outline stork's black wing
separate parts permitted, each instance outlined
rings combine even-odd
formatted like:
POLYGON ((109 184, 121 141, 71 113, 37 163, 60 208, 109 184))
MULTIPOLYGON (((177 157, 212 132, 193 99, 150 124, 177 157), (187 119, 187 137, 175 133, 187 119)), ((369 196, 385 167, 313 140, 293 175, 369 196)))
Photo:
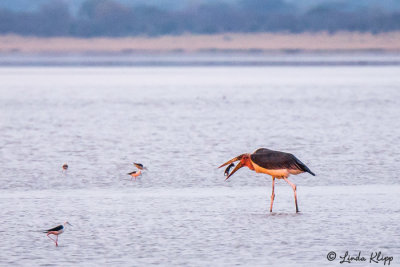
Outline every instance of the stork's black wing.
POLYGON ((45 233, 53 231, 59 231, 63 229, 65 227, 63 225, 59 225, 55 227, 48 230, 44 231, 45 233))
POLYGON ((256 150, 253 154, 259 154, 268 153, 277 152, 282 153, 284 152, 275 151, 265 148, 260 148, 256 150))
POLYGON ((292 154, 283 152, 270 150, 265 148, 260 148, 255 151, 251 156, 251 160, 255 163, 261 167, 268 169, 285 169, 298 170, 302 171, 307 172, 315 176, 315 174, 303 163, 292 154))

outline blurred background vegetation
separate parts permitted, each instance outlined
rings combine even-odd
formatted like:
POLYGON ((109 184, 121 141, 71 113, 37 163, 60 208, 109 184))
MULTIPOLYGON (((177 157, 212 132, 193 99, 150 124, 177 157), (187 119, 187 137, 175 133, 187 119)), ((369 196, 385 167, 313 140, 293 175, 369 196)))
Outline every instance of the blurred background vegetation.
POLYGON ((199 34, 232 33, 285 32, 293 33, 325 31, 332 33, 342 31, 379 33, 383 32, 396 31, 400 29, 400 0, 374 0, 354 1, 328 0, 324 1, 310 0, 227 0, 180 1, 168 0, 161 1, 151 0, 76 0, 72 1, 54 0, 1 0, 0 5, 0 34, 15 34, 31 36, 60 36, 91 37, 106 36, 110 37, 176 35, 187 33, 199 34))

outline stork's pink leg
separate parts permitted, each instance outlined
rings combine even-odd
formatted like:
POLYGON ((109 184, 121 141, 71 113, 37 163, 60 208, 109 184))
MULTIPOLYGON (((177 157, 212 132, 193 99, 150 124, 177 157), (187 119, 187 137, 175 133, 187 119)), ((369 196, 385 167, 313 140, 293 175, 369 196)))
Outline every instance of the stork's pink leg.
POLYGON ((272 212, 273 205, 274 199, 275 196, 274 191, 275 177, 272 177, 272 192, 271 199, 270 208, 270 212, 272 212))
POLYGON ((56 245, 58 248, 58 234, 56 237, 56 245))
POLYGON ((296 213, 300 211, 298 211, 297 196, 296 189, 296 185, 291 182, 286 178, 284 176, 284 179, 292 188, 294 192, 295 201, 296 209, 296 213))

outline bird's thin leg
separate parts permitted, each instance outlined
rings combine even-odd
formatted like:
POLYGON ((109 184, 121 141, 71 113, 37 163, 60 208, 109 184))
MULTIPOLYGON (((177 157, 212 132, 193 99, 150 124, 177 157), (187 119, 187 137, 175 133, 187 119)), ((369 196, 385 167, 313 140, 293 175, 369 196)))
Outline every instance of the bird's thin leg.
POLYGON ((56 237, 56 246, 58 246, 58 234, 56 237))
POLYGON ((55 240, 49 236, 51 234, 47 234, 47 237, 50 239, 54 242, 56 242, 56 240, 55 240))
POLYGON ((298 211, 297 196, 296 189, 296 185, 291 182, 286 178, 284 176, 284 179, 292 188, 294 192, 295 201, 296 209, 296 213, 300 211, 298 211))
POLYGON ((272 177, 272 190, 271 199, 270 208, 270 212, 272 212, 274 197, 275 197, 274 190, 275 181, 275 177, 272 177))

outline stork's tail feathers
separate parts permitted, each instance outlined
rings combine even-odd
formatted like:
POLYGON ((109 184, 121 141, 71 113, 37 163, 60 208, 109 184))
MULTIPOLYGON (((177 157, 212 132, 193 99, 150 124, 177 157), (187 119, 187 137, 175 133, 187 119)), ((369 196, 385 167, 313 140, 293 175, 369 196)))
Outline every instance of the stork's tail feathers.
POLYGON ((296 158, 295 157, 297 165, 301 168, 300 169, 304 171, 305 172, 307 172, 314 176, 316 175, 303 163, 298 159, 296 158))
POLYGON ((307 168, 309 170, 305 171, 311 174, 311 175, 315 176, 315 175, 311 170, 307 168))

